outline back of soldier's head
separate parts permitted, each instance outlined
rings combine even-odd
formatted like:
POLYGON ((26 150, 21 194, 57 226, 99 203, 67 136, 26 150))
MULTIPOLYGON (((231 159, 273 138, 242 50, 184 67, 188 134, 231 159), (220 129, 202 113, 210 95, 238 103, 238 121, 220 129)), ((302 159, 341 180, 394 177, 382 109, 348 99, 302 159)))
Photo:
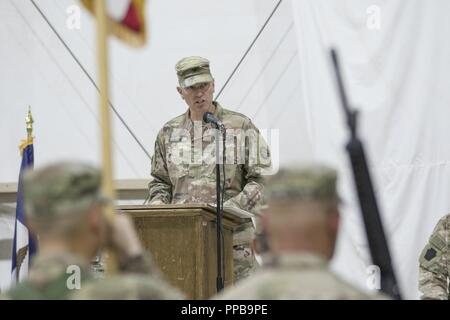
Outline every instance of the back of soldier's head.
POLYGON ((65 230, 55 230, 58 229, 69 229, 82 222, 88 212, 95 206, 101 204, 106 200, 101 193, 101 175, 98 169, 86 164, 73 162, 63 162, 49 165, 32 171, 25 172, 24 178, 24 196, 26 213, 32 225, 36 232, 54 232, 58 231, 65 232, 65 230))
POLYGON ((337 179, 337 175, 336 171, 328 167, 321 165, 303 165, 305 166, 286 167, 279 170, 277 174, 270 176, 266 179, 266 196, 268 200, 269 206, 280 205, 316 203, 316 204, 325 206, 332 205, 337 205, 338 201, 338 196, 336 188, 337 179))
POLYGON ((334 247, 337 231, 339 218, 338 209, 338 197, 336 189, 337 176, 335 171, 327 167, 319 165, 309 165, 307 166, 283 168, 275 175, 268 178, 265 185, 268 208, 263 218, 263 228, 268 238, 270 250, 278 252, 289 250, 300 251, 309 250, 330 256, 334 247))

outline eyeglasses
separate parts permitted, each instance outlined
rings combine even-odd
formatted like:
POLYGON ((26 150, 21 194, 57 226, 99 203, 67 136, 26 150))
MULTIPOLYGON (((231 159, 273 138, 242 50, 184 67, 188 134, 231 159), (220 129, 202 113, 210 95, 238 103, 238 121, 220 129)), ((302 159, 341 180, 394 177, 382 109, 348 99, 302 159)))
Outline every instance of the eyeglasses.
POLYGON ((191 86, 184 88, 187 92, 192 93, 190 92, 198 91, 198 90, 203 92, 208 90, 210 87, 210 82, 206 83, 201 83, 191 86))

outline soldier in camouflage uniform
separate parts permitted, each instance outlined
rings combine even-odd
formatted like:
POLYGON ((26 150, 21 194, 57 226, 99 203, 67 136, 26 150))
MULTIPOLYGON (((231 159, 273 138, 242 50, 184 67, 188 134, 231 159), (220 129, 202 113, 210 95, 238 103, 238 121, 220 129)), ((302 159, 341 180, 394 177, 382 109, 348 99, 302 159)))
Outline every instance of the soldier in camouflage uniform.
POLYGON ((309 166, 309 167, 282 169, 265 183, 269 207, 266 213, 262 217, 262 226, 266 235, 269 248, 267 253, 262 256, 263 260, 262 268, 249 278, 219 294, 216 298, 221 299, 326 299, 370 299, 375 296, 363 292, 342 280, 329 269, 329 261, 333 254, 339 224, 338 197, 336 190, 336 174, 333 170, 320 166, 309 166))
POLYGON ((450 215, 447 215, 439 221, 422 252, 419 261, 419 289, 422 294, 421 299, 429 299, 450 300, 450 294, 449 284, 450 276, 450 215))
POLYGON ((112 219, 107 219, 104 213, 105 205, 110 201, 100 193, 101 179, 100 172, 90 166, 77 163, 60 163, 26 173, 24 179, 24 197, 28 221, 32 231, 39 236, 39 252, 34 260, 27 279, 8 292, 3 298, 12 299, 47 299, 92 298, 103 299, 112 297, 117 299, 140 298, 176 299, 182 296, 170 287, 160 279, 160 274, 153 264, 152 259, 144 252, 130 219, 121 213, 112 219), (94 281, 89 262, 101 248, 108 247, 117 258, 120 274, 94 281))
MULTIPOLYGON (((157 135, 152 162, 151 174, 153 179, 149 184, 149 204, 155 204, 216 203, 215 142, 215 129, 211 124, 202 122, 204 112, 211 112, 222 122, 226 129, 225 148, 225 185, 224 206, 236 207, 253 213, 257 213, 262 204, 262 172, 271 166, 270 154, 266 143, 251 120, 242 114, 225 109, 218 102, 213 101, 214 83, 208 60, 200 57, 187 57, 175 64, 179 83, 178 91, 189 107, 185 113, 167 122, 157 135)), ((236 281, 245 277, 255 268, 256 262, 250 245, 254 231, 252 224, 247 224, 236 230, 233 238, 234 258, 234 277, 236 281)), ((221 177, 223 183, 223 171, 221 177)))

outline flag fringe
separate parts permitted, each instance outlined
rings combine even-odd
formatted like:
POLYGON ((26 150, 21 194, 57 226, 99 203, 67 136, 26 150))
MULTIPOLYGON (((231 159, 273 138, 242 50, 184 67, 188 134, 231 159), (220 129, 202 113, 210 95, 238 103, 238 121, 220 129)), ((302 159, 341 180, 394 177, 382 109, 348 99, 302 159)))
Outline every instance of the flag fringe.
MULTIPOLYGON (((121 40, 134 47, 141 47, 145 45, 147 40, 147 29, 144 14, 144 0, 132 0, 133 5, 135 6, 139 21, 141 27, 139 31, 134 31, 126 27, 120 22, 114 20, 108 17, 108 28, 111 33, 121 40)), ((92 13, 95 14, 95 8, 93 0, 81 0, 82 4, 92 13)))
POLYGON ((21 157, 22 155, 23 157, 23 152, 28 146, 33 144, 34 138, 32 137, 24 140, 21 140, 19 147, 21 157))

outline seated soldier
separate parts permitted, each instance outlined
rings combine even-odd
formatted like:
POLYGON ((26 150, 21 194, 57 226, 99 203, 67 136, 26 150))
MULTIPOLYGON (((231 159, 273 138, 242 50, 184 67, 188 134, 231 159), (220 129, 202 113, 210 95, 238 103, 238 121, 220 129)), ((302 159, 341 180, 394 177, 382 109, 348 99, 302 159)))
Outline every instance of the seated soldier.
POLYGON ((39 253, 34 259, 27 279, 8 292, 3 297, 9 299, 67 299, 71 298, 122 299, 177 299, 183 297, 180 293, 166 284, 161 278, 151 259, 144 251, 139 241, 130 219, 124 215, 119 214, 110 219, 105 216, 105 206, 109 200, 103 196, 100 190, 101 184, 101 176, 98 170, 88 165, 77 163, 59 163, 26 173, 24 177, 24 191, 25 205, 29 227, 39 238, 39 253), (98 281, 94 280, 90 266, 90 262, 99 250, 106 247, 116 256, 120 273, 98 281))
POLYGON ((336 174, 333 170, 319 166, 313 166, 302 168, 281 169, 275 176, 268 179, 266 186, 269 207, 266 214, 262 216, 262 228, 266 238, 267 250, 263 257, 263 267, 252 276, 233 287, 227 289, 216 298, 221 299, 370 299, 374 296, 359 290, 341 279, 329 269, 329 261, 333 255, 339 223, 338 197, 336 189, 336 174))

